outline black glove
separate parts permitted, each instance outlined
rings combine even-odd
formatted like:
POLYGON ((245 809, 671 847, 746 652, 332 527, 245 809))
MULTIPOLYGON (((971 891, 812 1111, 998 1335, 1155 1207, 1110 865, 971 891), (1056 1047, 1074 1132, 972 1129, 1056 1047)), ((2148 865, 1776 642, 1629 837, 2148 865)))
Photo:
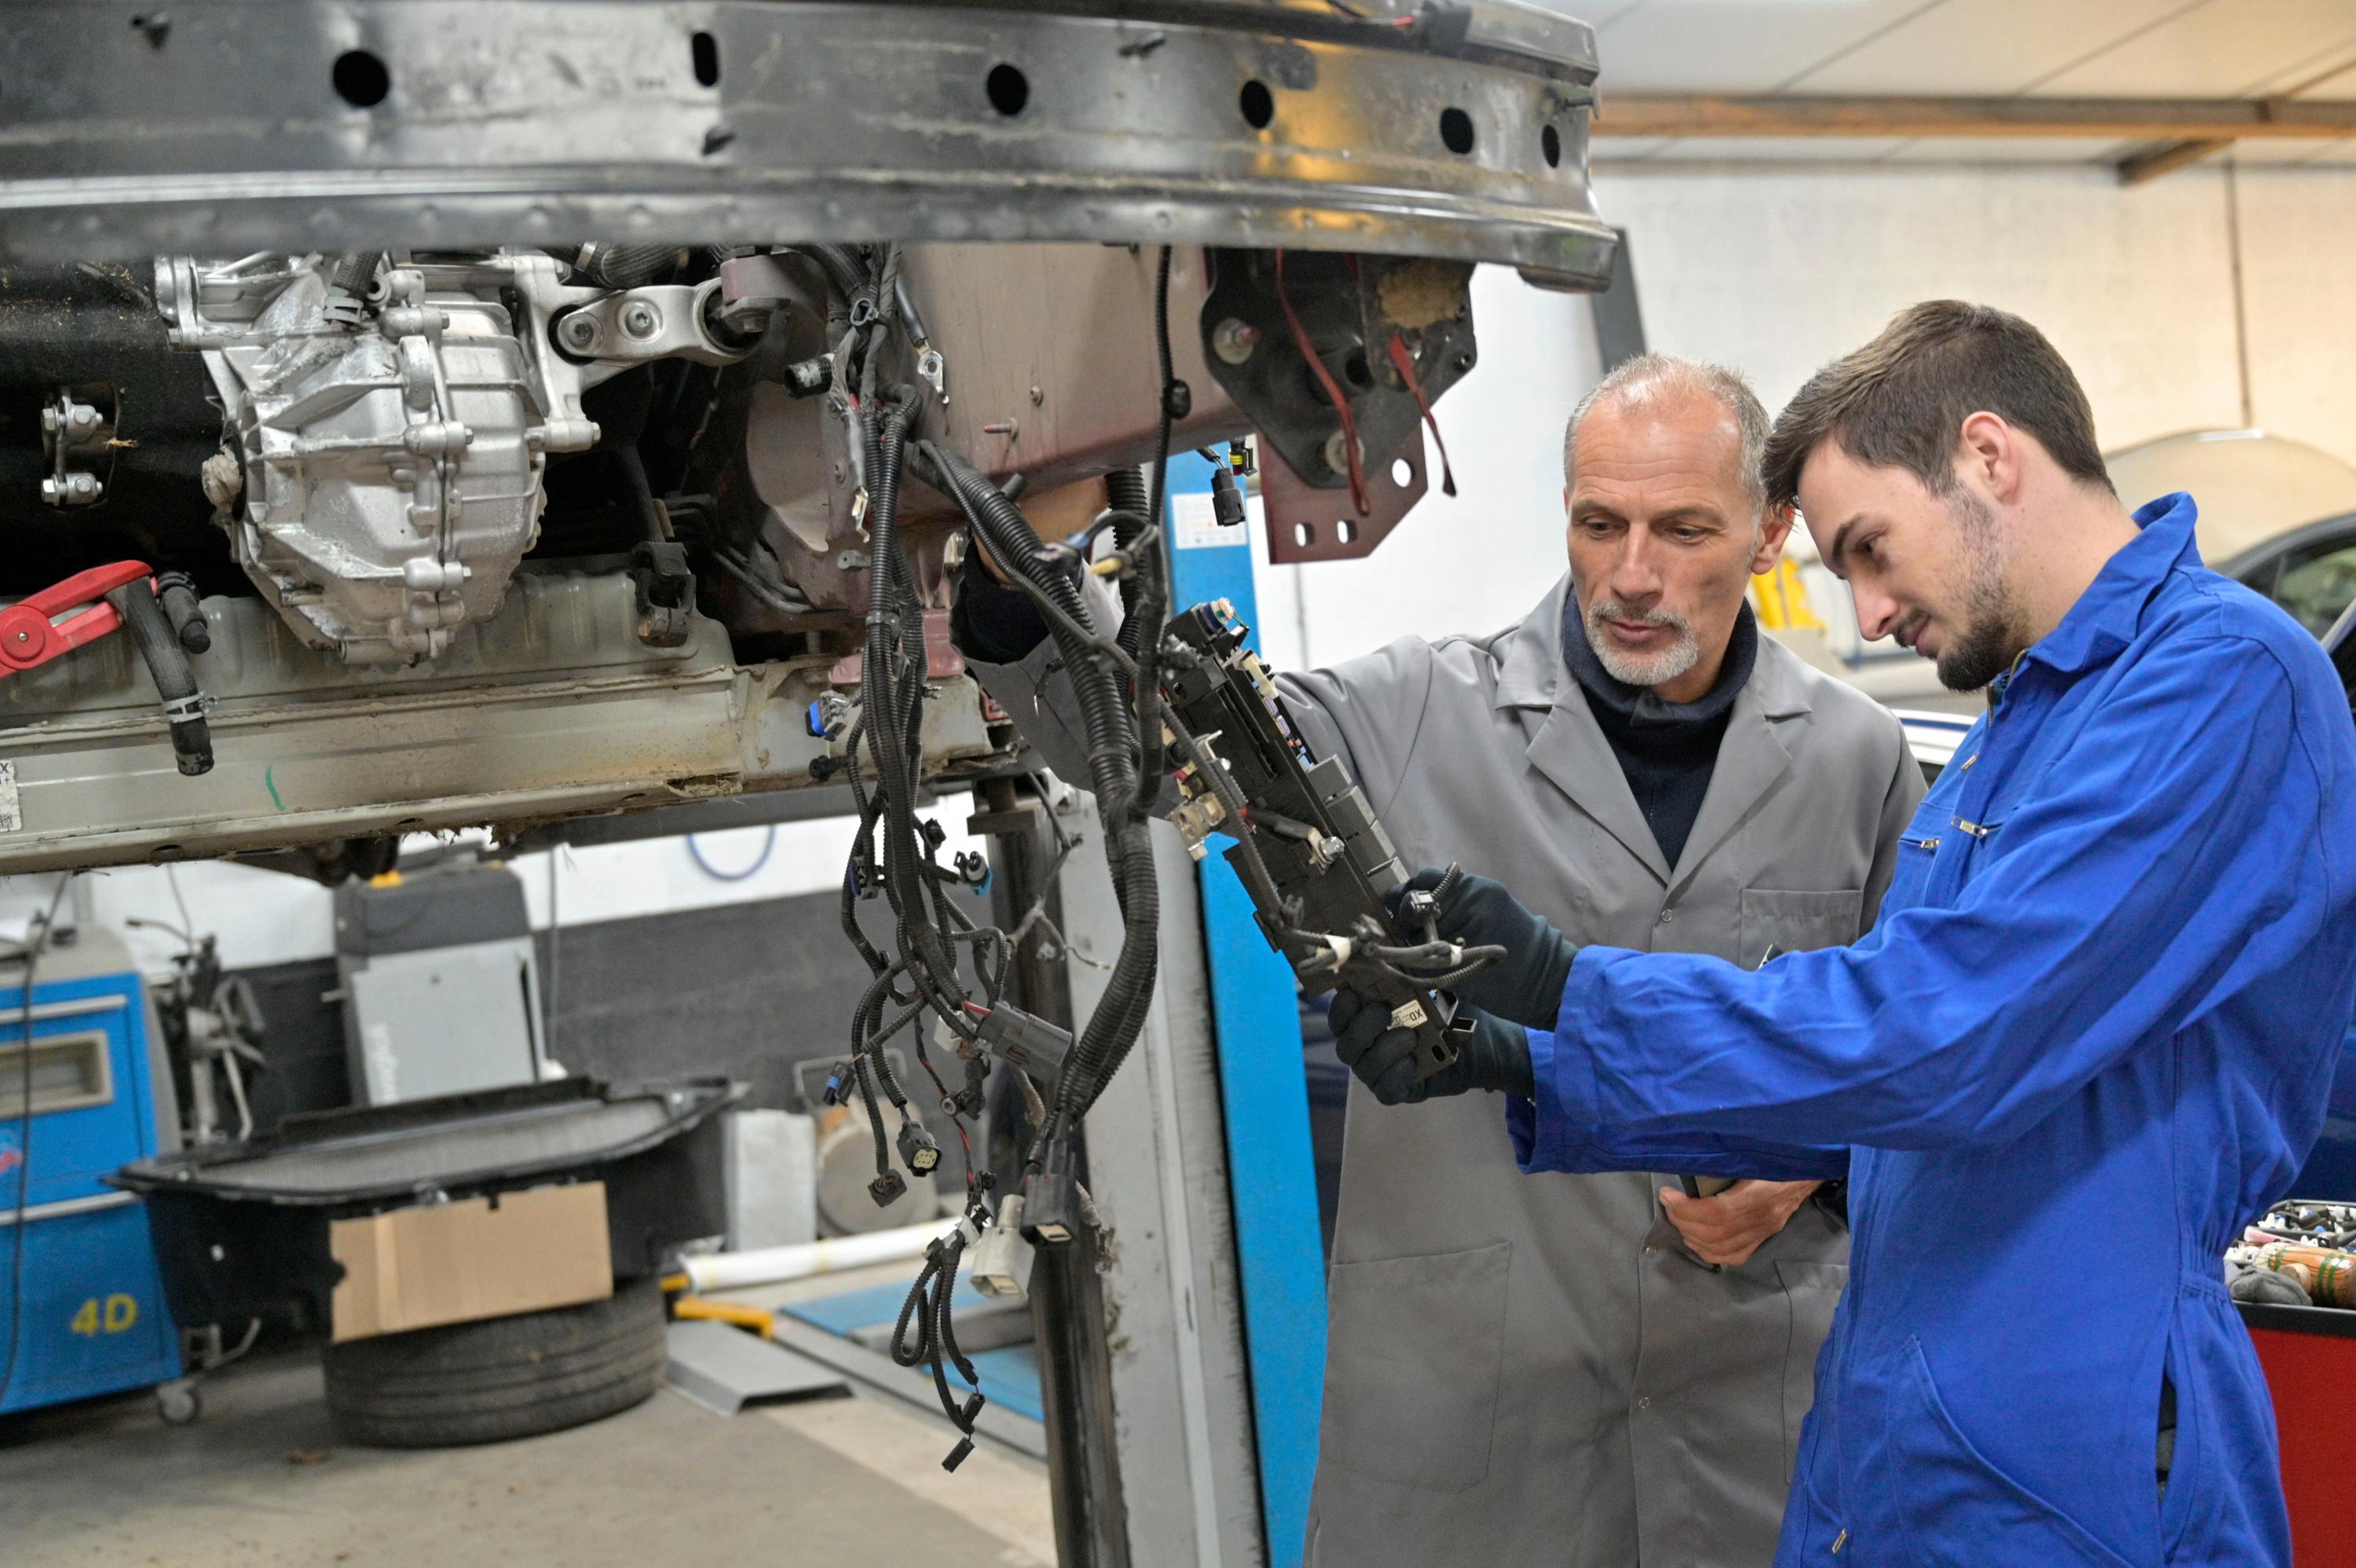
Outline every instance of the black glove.
POLYGON ((1345 987, 1336 990, 1329 1012, 1340 1057, 1384 1104, 1416 1104, 1430 1098, 1484 1090, 1530 1096, 1535 1089, 1526 1034, 1522 1027, 1476 1010, 1470 1037, 1458 1036, 1463 1049, 1457 1061, 1428 1079, 1416 1079, 1416 1031, 1389 1025, 1390 1006, 1345 987))
MULTIPOLYGON (((1503 955, 1473 976, 1451 987, 1459 997, 1483 1010, 1533 1028, 1551 1029, 1557 1023, 1576 947, 1555 928, 1523 907, 1500 883, 1485 878, 1461 874, 1437 904, 1436 922, 1440 936, 1467 947, 1495 944, 1505 950, 1503 955)), ((1407 894, 1435 891, 1448 873, 1429 867, 1385 896, 1395 919, 1407 894)))

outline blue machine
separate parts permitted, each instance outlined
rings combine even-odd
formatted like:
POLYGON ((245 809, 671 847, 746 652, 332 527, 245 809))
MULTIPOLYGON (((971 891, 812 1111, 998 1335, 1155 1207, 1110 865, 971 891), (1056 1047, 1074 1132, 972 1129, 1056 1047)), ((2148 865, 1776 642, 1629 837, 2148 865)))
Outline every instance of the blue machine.
POLYGON ((43 952, 35 973, 32 1017, 33 1115, 23 1119, 24 961, 0 963, 0 1368, 13 1365, 0 1396, 2 1413, 163 1383, 183 1371, 178 1332, 166 1307, 143 1201, 134 1194, 107 1187, 102 1177, 177 1142, 174 1101, 140 977, 121 943, 104 932, 85 928, 75 942, 43 952), (24 1214, 15 1209, 20 1177, 26 1180, 24 1214))
MULTIPOLYGON (((1202 908, 1221 1081, 1265 1532, 1270 1568, 1298 1568, 1304 1555, 1309 1500, 1317 1456, 1326 1329, 1325 1282, 1297 987, 1287 963, 1270 948, 1256 922, 1248 896, 1220 855, 1200 864, 1202 908)), ((1222 529, 1210 521, 1211 462, 1188 452, 1170 458, 1165 522, 1172 542, 1173 610, 1224 597, 1247 626, 1258 627, 1249 526, 1222 529)))

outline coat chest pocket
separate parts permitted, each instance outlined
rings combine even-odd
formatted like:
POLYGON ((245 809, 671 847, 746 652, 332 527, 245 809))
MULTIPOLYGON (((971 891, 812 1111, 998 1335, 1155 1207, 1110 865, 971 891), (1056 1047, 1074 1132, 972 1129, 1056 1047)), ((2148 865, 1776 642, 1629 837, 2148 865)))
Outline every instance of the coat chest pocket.
POLYGON ((1744 888, 1740 896, 1740 964, 1753 968, 1772 952, 1794 952, 1845 945, 1858 939, 1863 896, 1860 889, 1823 891, 1770 890, 1744 888))
POLYGON ((1329 1350, 1321 1455, 1323 1461, 1360 1477, 1449 1493, 1479 1485, 1489 1470, 1501 1375, 1512 1243, 1501 1243, 1454 1253, 1333 1264, 1330 1272, 1329 1350))

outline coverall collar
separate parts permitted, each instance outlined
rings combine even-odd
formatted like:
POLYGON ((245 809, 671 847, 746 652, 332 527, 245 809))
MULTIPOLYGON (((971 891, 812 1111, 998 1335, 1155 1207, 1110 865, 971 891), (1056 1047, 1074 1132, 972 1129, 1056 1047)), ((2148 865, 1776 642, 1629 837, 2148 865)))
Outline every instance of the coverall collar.
MULTIPOLYGON (((1573 589, 1567 571, 1520 624, 1504 636, 1493 709, 1549 709, 1576 692, 1584 705, 1584 694, 1563 663, 1561 638, 1567 605, 1573 589)), ((1804 688, 1804 664, 1772 658, 1765 652, 1765 636, 1743 691, 1768 719, 1794 718, 1812 710, 1804 688)))
POLYGON ((1668 866, 1580 686, 1563 663, 1560 639, 1565 606, 1572 590, 1568 572, 1523 623, 1504 637, 1494 709, 1540 710, 1540 716, 1525 719, 1528 762, 1622 845, 1674 894, 1746 816, 1753 804, 1791 769, 1792 753, 1772 722, 1811 713, 1804 663, 1768 637, 1761 639, 1753 669, 1737 695, 1710 785, 1676 869, 1668 866))
POLYGON ((2027 649, 2020 665, 2039 664, 2066 677, 2115 657, 2134 641, 2147 605, 2171 571, 2179 565, 2201 566, 2193 532, 2198 508, 2191 495, 2177 492, 2145 504, 2132 514, 2140 534, 2113 556, 2052 632, 2027 649))

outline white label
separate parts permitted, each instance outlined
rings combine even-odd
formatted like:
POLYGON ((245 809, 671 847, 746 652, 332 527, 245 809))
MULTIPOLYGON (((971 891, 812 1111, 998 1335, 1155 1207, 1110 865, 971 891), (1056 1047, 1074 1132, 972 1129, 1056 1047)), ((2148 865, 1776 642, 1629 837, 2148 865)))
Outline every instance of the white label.
MULTIPOLYGON (((1176 549, 1220 548, 1248 545, 1252 532, 1250 525, 1222 526, 1216 521, 1212 494, 1206 491, 1172 494, 1168 502, 1173 526, 1173 543, 1176 549)), ((1264 522, 1264 514, 1259 496, 1246 496, 1247 517, 1264 522)))
POLYGON ((398 1100, 399 1064, 388 1024, 374 1021, 363 1027, 363 1056, 372 1100, 380 1104, 398 1100))
POLYGON ((0 832, 17 832, 23 826, 15 763, 11 760, 0 760, 0 832))

